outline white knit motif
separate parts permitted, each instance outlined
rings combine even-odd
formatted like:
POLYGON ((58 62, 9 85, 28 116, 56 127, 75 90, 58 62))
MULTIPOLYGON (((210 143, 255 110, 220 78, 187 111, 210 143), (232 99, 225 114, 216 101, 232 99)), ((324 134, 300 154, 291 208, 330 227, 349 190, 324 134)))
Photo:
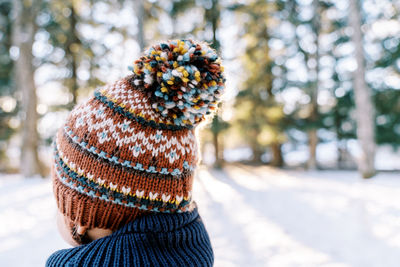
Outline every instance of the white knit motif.
POLYGON ((147 102, 147 98, 143 97, 138 91, 131 88, 125 88, 128 86, 121 80, 111 85, 106 86, 101 89, 100 92, 105 92, 110 99, 117 100, 117 104, 122 104, 128 110, 136 110, 141 112, 145 116, 150 116, 150 119, 165 123, 173 123, 170 119, 166 118, 152 108, 147 102))
POLYGON ((134 157, 138 157, 150 150, 152 156, 157 157, 161 155, 168 159, 171 164, 181 157, 187 155, 196 160, 197 154, 197 143, 196 138, 192 131, 188 130, 180 137, 171 136, 173 137, 164 136, 162 130, 155 130, 155 133, 147 133, 131 127, 132 121, 128 119, 124 119, 122 123, 114 121, 113 117, 107 116, 105 112, 107 108, 94 103, 88 102, 84 105, 80 105, 71 112, 71 117, 75 118, 74 129, 85 128, 85 132, 91 133, 95 132, 99 143, 103 144, 109 142, 115 143, 119 147, 129 145, 129 149, 134 157))
MULTIPOLYGON (((150 200, 156 200, 166 202, 174 202, 178 205, 184 199, 184 195, 175 195, 175 199, 171 199, 171 195, 164 193, 158 194, 160 193, 148 191, 145 195, 145 190, 141 190, 137 189, 136 192, 131 192, 131 188, 119 185, 116 183, 109 182, 99 177, 95 180, 93 175, 80 168, 74 163, 63 154, 61 150, 58 151, 60 157, 65 164, 73 171, 75 171, 78 175, 82 177, 86 177, 90 180, 114 191, 120 192, 126 195, 131 195, 136 196, 142 198, 147 195, 150 200)), ((186 198, 187 199, 191 198, 191 193, 189 191, 186 198)))

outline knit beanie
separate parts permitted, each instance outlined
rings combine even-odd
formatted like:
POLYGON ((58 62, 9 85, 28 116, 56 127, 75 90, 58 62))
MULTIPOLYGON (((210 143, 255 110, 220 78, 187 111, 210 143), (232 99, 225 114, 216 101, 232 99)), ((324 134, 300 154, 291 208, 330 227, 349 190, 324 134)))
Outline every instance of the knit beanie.
POLYGON ((189 211, 192 201, 191 193, 194 172, 199 160, 198 147, 195 131, 196 127, 217 108, 224 86, 223 68, 216 52, 205 43, 188 40, 173 40, 150 46, 131 68, 133 74, 96 90, 91 98, 74 108, 69 115, 64 126, 58 130, 54 144, 54 162, 52 170, 53 189, 59 211, 81 226, 105 228, 114 230, 146 213, 180 213, 189 211))

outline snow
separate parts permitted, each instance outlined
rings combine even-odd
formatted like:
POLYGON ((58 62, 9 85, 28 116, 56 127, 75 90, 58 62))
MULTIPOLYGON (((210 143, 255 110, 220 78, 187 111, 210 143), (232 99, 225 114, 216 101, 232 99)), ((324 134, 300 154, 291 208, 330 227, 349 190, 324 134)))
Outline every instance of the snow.
MULTIPOLYGON (((200 213, 210 234, 215 254, 215 266, 265 266, 284 267, 288 266, 367 267, 389 267, 400 266, 400 173, 382 173, 372 179, 362 180, 356 172, 348 171, 332 171, 306 172, 275 169, 267 166, 253 167, 242 165, 228 165, 222 172, 200 167, 194 185, 194 198, 198 204, 200 213)), ((57 233, 55 222, 55 202, 53 198, 49 179, 23 179, 15 175, 0 175, 0 266, 43 266, 48 256, 54 251, 68 246, 57 233)))
MULTIPOLYGON (((383 171, 399 171, 400 149, 396 149, 389 145, 381 145, 376 148, 375 169, 383 171)), ((282 149, 286 166, 294 167, 305 165, 309 157, 309 146, 305 143, 295 142, 297 143, 291 143, 290 142, 283 144, 282 149)), ((316 152, 318 163, 322 168, 337 168, 338 154, 338 146, 336 141, 327 141, 318 143, 316 152)), ((252 160, 252 151, 250 147, 242 146, 241 147, 225 148, 223 154, 224 160, 231 163, 235 162, 252 160)), ((348 158, 344 165, 356 169, 356 162, 362 154, 358 141, 354 139, 351 139, 347 141, 348 158)), ((207 144, 204 149, 202 162, 207 165, 211 165, 214 163, 215 159, 213 147, 211 144, 207 144)), ((271 156, 270 152, 266 152, 262 158, 266 163, 271 156)), ((304 133, 296 131, 290 134, 298 134, 305 137, 304 133)), ((333 138, 326 138, 329 140, 333 140, 333 138)), ((324 131, 320 130, 319 133, 324 131)))
POLYGON ((33 178, 29 179, 23 179, 16 175, 10 176, 0 175, 0 266, 33 266, 44 266, 46 260, 49 255, 56 250, 68 247, 57 233, 55 221, 56 209, 56 204, 52 195, 50 179, 33 178))

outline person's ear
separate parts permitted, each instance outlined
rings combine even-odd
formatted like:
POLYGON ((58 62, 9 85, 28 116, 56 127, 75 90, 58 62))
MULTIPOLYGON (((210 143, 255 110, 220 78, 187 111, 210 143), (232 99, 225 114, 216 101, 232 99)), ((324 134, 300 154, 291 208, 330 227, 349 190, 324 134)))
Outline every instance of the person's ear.
POLYGON ((86 232, 88 228, 87 226, 82 226, 78 225, 77 228, 77 234, 81 235, 83 236, 86 232))

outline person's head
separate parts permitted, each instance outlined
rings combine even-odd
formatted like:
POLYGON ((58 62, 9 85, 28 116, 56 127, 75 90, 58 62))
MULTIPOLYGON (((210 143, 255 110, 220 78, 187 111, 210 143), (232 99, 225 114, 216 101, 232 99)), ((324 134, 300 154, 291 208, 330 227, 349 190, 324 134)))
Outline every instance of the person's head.
POLYGON ((160 43, 152 46, 135 62, 132 68, 133 74, 96 91, 93 97, 73 109, 68 118, 66 124, 58 131, 54 144, 54 162, 52 170, 53 187, 59 212, 59 223, 61 231, 67 234, 66 239, 73 237, 71 244, 83 243, 94 238, 99 233, 97 229, 106 229, 99 236, 109 233, 140 216, 151 213, 171 213, 188 211, 191 206, 191 194, 194 171, 199 160, 199 154, 195 129, 217 106, 224 87, 223 67, 215 51, 205 43, 188 40, 175 40, 160 43))

